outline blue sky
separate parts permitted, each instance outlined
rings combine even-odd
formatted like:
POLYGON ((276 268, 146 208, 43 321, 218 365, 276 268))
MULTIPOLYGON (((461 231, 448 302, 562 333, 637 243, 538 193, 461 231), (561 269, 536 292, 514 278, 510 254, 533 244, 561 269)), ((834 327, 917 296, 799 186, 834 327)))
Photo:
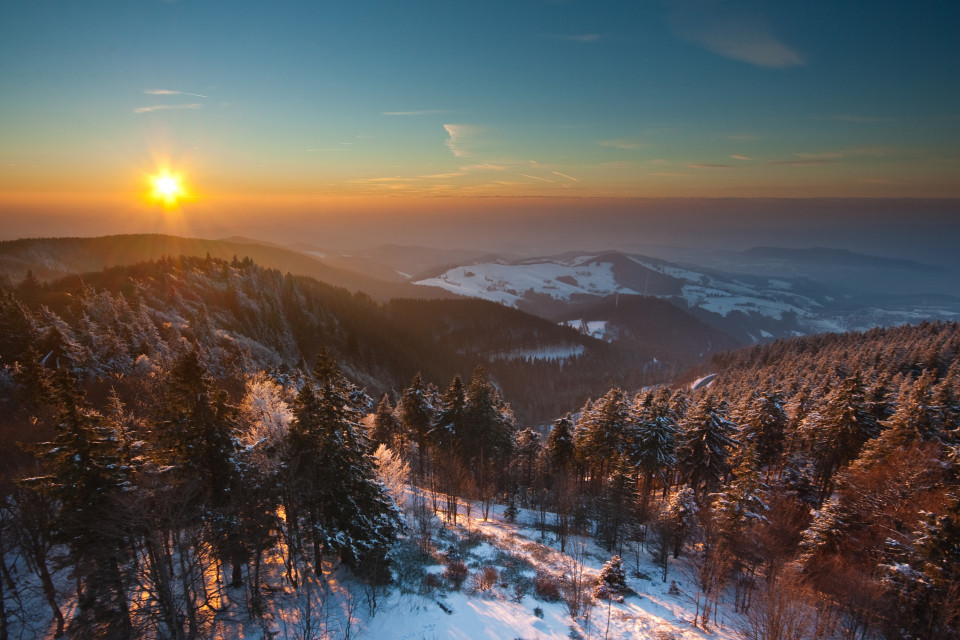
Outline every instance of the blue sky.
POLYGON ((129 194, 143 188, 145 177, 162 165, 176 169, 196 194, 208 197, 318 198, 388 194, 422 196, 759 197, 960 197, 960 48, 955 37, 960 11, 954 3, 862 2, 769 3, 683 0, 651 2, 524 1, 500 2, 296 2, 112 0, 85 2, 4 2, 0 18, 0 200, 56 194, 129 194))

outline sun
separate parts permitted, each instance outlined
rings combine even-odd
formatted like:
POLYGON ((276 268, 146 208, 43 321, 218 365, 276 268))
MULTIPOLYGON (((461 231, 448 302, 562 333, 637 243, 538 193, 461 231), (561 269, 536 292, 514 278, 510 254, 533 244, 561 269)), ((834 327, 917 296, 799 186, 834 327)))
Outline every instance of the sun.
POLYGON ((176 205, 179 199, 185 196, 182 180, 179 175, 167 172, 162 172, 151 177, 151 182, 153 187, 152 194, 153 199, 168 207, 172 207, 176 205))

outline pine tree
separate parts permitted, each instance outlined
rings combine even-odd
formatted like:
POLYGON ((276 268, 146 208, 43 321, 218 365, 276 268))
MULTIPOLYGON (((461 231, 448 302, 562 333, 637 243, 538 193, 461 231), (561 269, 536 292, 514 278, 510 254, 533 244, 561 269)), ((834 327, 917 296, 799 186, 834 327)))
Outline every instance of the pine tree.
POLYGON ((77 578, 83 587, 78 599, 78 610, 68 628, 71 636, 79 638, 129 638, 131 628, 126 589, 121 573, 121 550, 127 538, 118 498, 130 475, 130 469, 121 463, 122 457, 116 432, 101 415, 90 407, 70 372, 61 368, 55 374, 54 391, 58 413, 55 440, 30 446, 42 462, 47 474, 24 482, 60 507, 50 528, 60 543, 67 545, 77 578))
POLYGON ((468 388, 464 411, 462 434, 459 439, 462 453, 466 459, 477 459, 477 469, 481 469, 488 461, 505 461, 512 452, 514 425, 513 414, 489 379, 484 369, 479 366, 475 370, 468 388))
POLYGON ((404 432, 410 436, 417 446, 418 452, 418 475, 423 478, 425 470, 425 461, 427 456, 431 428, 433 424, 434 414, 433 400, 419 373, 413 379, 409 388, 404 391, 400 401, 400 412, 402 428, 404 432))
POLYGON ((575 461, 575 453, 573 437, 573 423, 568 413, 567 416, 556 420, 548 437, 546 445, 552 471, 557 472, 571 469, 575 461))
POLYGON ((394 414, 394 409, 391 405, 387 394, 384 394, 376 410, 371 431, 369 436, 372 443, 381 445, 403 451, 403 439, 400 425, 394 414))
POLYGON ((320 354, 314 373, 315 382, 305 381, 295 403, 293 422, 290 429, 288 470, 296 516, 304 521, 313 541, 315 569, 319 571, 325 549, 335 553, 345 564, 356 569, 375 569, 377 581, 383 579, 387 566, 385 554, 402 528, 399 512, 383 486, 377 479, 375 464, 369 443, 363 436, 360 424, 368 398, 344 378, 332 357, 324 352, 320 354))
POLYGON ((729 473, 731 452, 737 443, 733 438, 737 426, 726 417, 723 407, 712 393, 708 392, 694 408, 690 410, 682 422, 677 451, 678 468, 697 493, 714 490, 729 473))
POLYGON ((31 314, 23 304, 10 292, 0 287, 0 365, 10 365, 19 360, 24 352, 36 339, 36 326, 31 314))
POLYGON ((740 462, 733 472, 733 480, 719 493, 714 495, 713 509, 714 515, 721 538, 728 547, 736 547, 745 529, 752 525, 766 520, 765 513, 768 509, 758 477, 757 462, 758 456, 754 446, 750 445, 746 448, 740 462))
POLYGON ((597 580, 597 584, 594 590, 594 596, 601 599, 607 599, 614 598, 627 592, 626 575, 620 555, 615 555, 603 565, 597 580))
POLYGON ((811 449, 817 462, 818 471, 817 476, 819 494, 821 502, 832 491, 834 473, 858 456, 864 444, 879 434, 879 427, 868 409, 863 381, 859 373, 842 380, 824 399, 818 409, 811 412, 804 420, 802 428, 811 442, 811 449))
POLYGON ((654 476, 658 475, 665 488, 668 484, 668 475, 676 464, 677 419, 670 404, 670 396, 667 389, 663 389, 639 406, 636 411, 637 416, 635 429, 633 433, 633 451, 631 457, 636 465, 643 473, 644 479, 641 497, 641 518, 645 519, 654 476))
POLYGON ((612 462, 629 453, 629 445, 633 428, 633 418, 631 408, 622 389, 613 388, 597 401, 584 408, 577 426, 579 436, 577 444, 591 470, 591 476, 596 486, 606 475, 612 462))
POLYGON ((459 438, 463 435, 466 398, 462 380, 459 375, 455 375, 450 384, 441 397, 431 432, 431 437, 438 447, 449 451, 456 449, 459 444, 459 438))
POLYGON ((788 421, 780 394, 775 392, 766 392, 756 394, 738 420, 741 428, 740 439, 745 446, 754 446, 758 470, 767 469, 767 478, 769 479, 771 467, 777 465, 784 451, 785 435, 788 421))
POLYGON ((886 563, 879 566, 884 573, 884 585, 896 605, 896 630, 901 637, 918 637, 935 640, 960 637, 960 501, 953 497, 943 516, 921 511, 920 529, 913 534, 913 544, 903 545, 888 539, 886 563))

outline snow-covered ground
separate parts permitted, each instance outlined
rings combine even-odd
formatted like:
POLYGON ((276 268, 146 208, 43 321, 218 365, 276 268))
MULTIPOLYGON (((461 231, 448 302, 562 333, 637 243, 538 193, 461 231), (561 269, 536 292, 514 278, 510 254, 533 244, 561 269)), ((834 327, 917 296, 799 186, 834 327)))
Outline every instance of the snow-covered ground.
MULTIPOLYGON (((603 296, 616 292, 619 288, 610 263, 593 261, 589 258, 567 262, 549 261, 508 264, 494 262, 451 268, 439 276, 415 282, 414 284, 439 287, 457 294, 498 302, 513 307, 529 292, 544 294, 560 300, 569 300, 573 294, 585 294, 603 296)), ((621 293, 636 294, 633 290, 621 289, 621 293)))
MULTIPOLYGON (((601 568, 612 555, 588 538, 569 537, 564 554, 552 534, 540 538, 535 513, 521 508, 515 524, 505 521, 502 506, 494 506, 485 522, 479 504, 471 504, 470 515, 461 501, 456 526, 435 516, 428 559, 412 569, 409 550, 419 548, 411 538, 400 542, 393 570, 406 576, 378 590, 375 606, 370 598, 372 592, 341 567, 326 564, 320 578, 304 570, 297 590, 284 577, 284 566, 278 549, 267 557, 264 582, 265 611, 262 619, 253 619, 246 611, 246 590, 221 587, 210 603, 218 608, 207 612, 206 637, 220 639, 362 638, 411 640, 480 639, 649 638, 655 640, 734 640, 739 616, 731 610, 732 596, 719 604, 717 617, 706 630, 694 625, 696 588, 685 557, 671 561, 666 583, 646 550, 627 547, 622 551, 629 592, 619 601, 593 600, 584 615, 572 620, 566 602, 539 599, 531 587, 534 576, 571 577, 581 566, 587 588, 591 591, 601 568), (446 558, 461 557, 470 573, 459 590, 442 577, 446 558), (499 576, 491 588, 477 589, 471 578, 485 567, 493 567, 499 576)), ((33 600, 26 603, 29 618, 24 626, 14 627, 11 638, 53 638, 53 625, 40 593, 27 589, 33 600)), ((63 569, 56 574, 62 607, 68 618, 72 607, 70 575, 63 569)))

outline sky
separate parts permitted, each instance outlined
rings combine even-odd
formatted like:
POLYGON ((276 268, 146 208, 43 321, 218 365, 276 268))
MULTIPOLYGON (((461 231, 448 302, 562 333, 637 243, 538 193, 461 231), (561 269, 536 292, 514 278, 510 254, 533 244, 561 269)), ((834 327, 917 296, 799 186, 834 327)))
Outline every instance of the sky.
POLYGON ((773 203, 794 199, 853 199, 869 210, 877 199, 937 199, 939 221, 960 196, 960 5, 951 2, 857 1, 766 2, 711 0, 592 1, 532 0, 469 2, 179 0, 11 1, 0 4, 0 215, 5 224, 0 236, 100 233, 106 230, 214 230, 240 219, 316 230, 331 220, 388 220, 400 231, 412 212, 457 215, 474 223, 485 215, 545 219, 544 209, 620 212, 641 222, 651 203, 673 198, 702 199, 701 215, 710 216, 717 198, 773 203), (187 197, 164 212, 148 198, 151 177, 164 169, 180 174, 187 197))

